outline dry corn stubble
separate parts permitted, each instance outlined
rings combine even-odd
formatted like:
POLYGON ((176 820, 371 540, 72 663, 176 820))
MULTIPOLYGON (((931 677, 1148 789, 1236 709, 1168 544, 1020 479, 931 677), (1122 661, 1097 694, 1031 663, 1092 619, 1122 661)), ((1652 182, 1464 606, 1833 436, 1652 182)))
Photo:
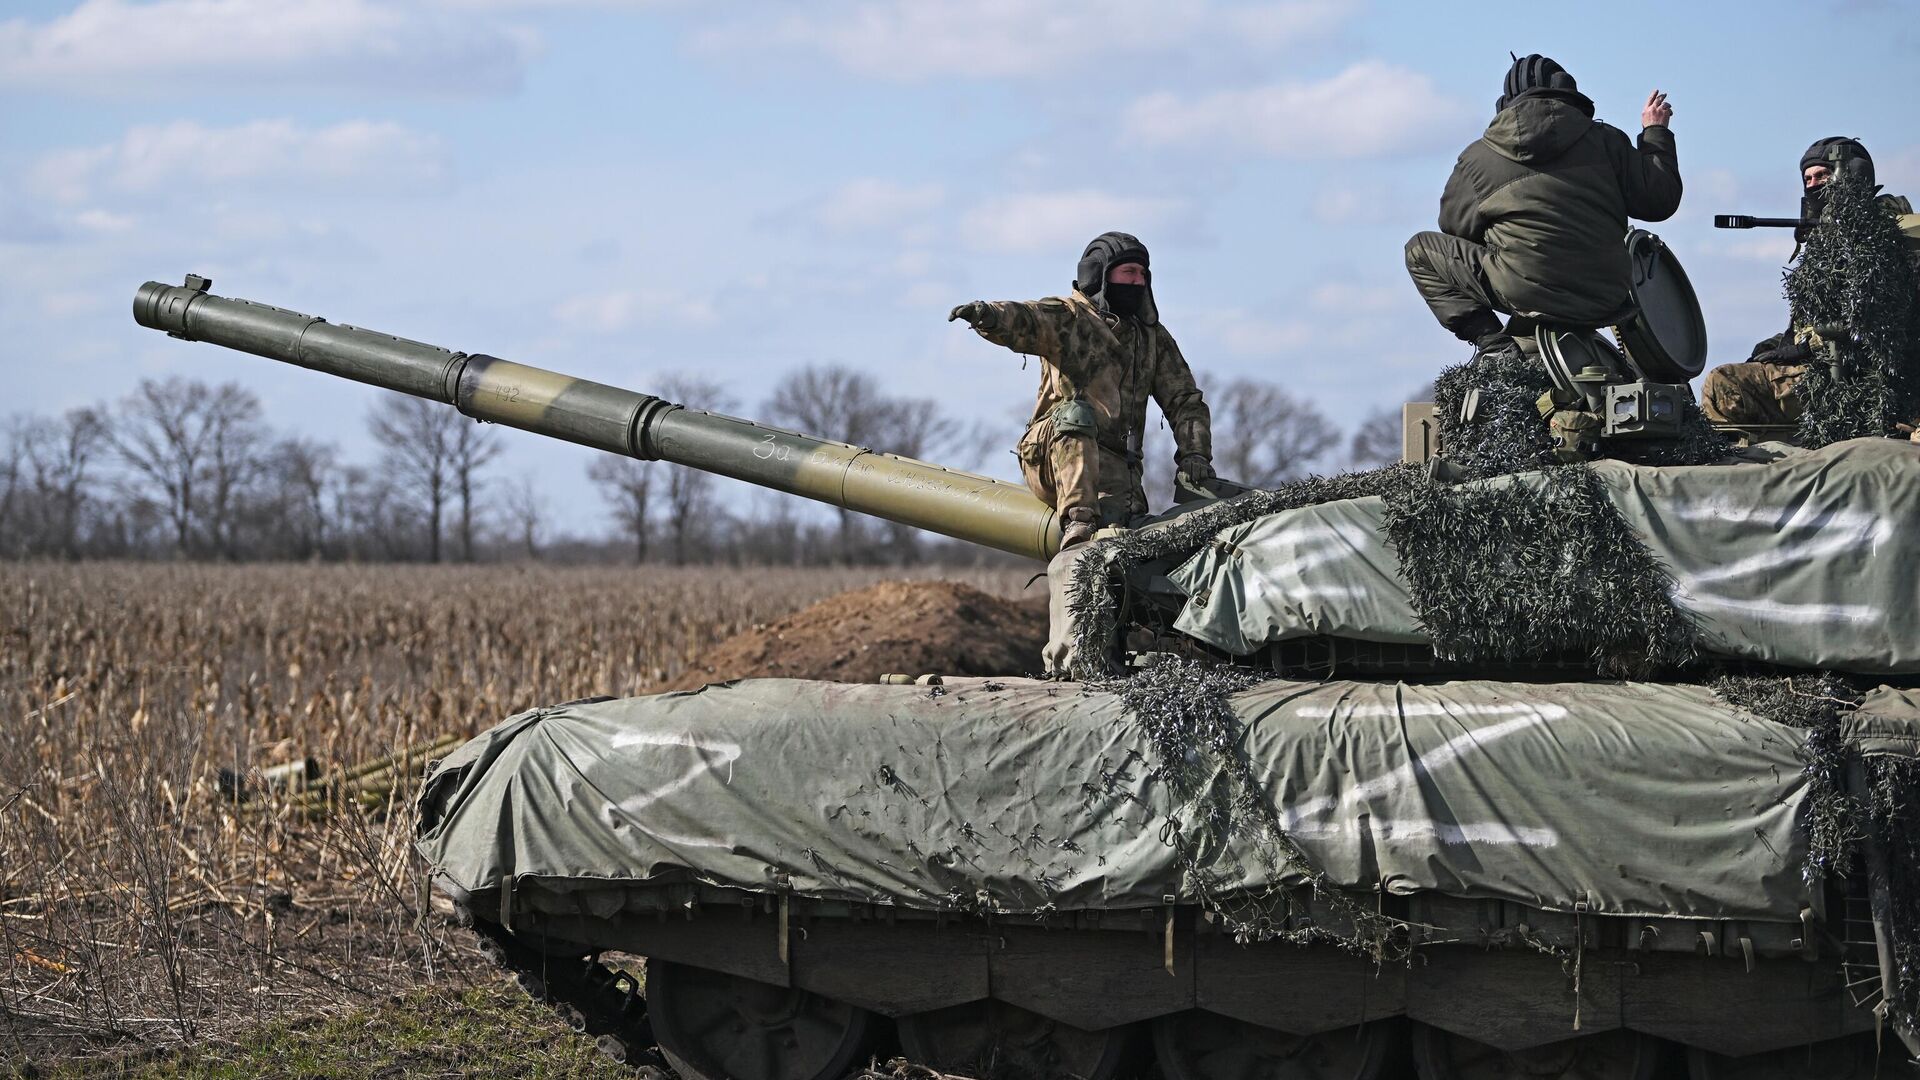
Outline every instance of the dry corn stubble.
MULTIPOLYGON (((220 791, 216 776, 311 756, 325 774, 451 733, 468 736, 522 708, 581 696, 641 694, 676 677, 712 644, 835 593, 901 575, 898 570, 857 570, 117 564, 0 564, 0 1064, 223 1040, 262 1020, 376 1004, 409 987, 444 986, 451 998, 477 978, 492 978, 437 911, 410 848, 413 774, 395 774, 391 808, 347 800, 316 813, 296 813, 297 797, 268 792, 238 806, 220 791)), ((924 572, 1014 594, 1027 576, 1017 571, 924 572)))

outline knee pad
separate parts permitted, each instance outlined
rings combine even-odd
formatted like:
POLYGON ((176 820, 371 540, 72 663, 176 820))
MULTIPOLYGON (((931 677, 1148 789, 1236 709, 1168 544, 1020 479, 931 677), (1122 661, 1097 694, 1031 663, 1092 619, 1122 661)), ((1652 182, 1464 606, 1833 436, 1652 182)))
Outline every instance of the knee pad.
POLYGON ((1055 431, 1059 436, 1085 436, 1091 438, 1097 435, 1097 415, 1091 404, 1078 398, 1061 401, 1050 412, 1055 431))

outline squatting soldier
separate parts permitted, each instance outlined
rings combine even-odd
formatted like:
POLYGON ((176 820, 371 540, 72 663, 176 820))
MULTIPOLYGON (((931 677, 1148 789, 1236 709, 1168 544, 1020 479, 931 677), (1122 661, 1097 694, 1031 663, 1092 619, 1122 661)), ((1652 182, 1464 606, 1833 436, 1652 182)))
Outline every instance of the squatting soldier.
POLYGON ((1594 119, 1594 102, 1577 90, 1576 80, 1552 59, 1536 54, 1516 60, 1507 74, 1495 117, 1481 138, 1461 152, 1441 199, 1439 230, 1413 236, 1404 249, 1409 274, 1444 328, 1476 346, 1476 357, 1517 352, 1495 311, 1535 317, 1570 328, 1601 328, 1621 316, 1629 298, 1631 268, 1624 242, 1628 217, 1662 221, 1677 210, 1682 191, 1666 95, 1656 89, 1645 102, 1637 148, 1622 131, 1594 119))
MULTIPOLYGON (((1701 407, 1711 421, 1733 424, 1780 425, 1796 423, 1803 409, 1795 389, 1812 358, 1812 347, 1793 326, 1756 344, 1747 362, 1717 366, 1709 371, 1702 385, 1701 407)), ((1829 137, 1815 141, 1800 158, 1801 220, 1818 221, 1826 211, 1827 183, 1839 169, 1871 186, 1875 180, 1874 166, 1867 149, 1857 140, 1844 137, 1829 137)), ((1897 214, 1913 215, 1913 207, 1905 196, 1881 195, 1879 199, 1897 214)), ((1806 240, 1806 225, 1795 232, 1796 241, 1806 240)))
POLYGON ((1213 479, 1209 408, 1172 335, 1159 321, 1153 297, 1148 250, 1132 235, 1109 231, 1091 242, 1080 259, 1071 295, 1034 301, 970 302, 953 308, 949 320, 962 319, 988 341, 1041 359, 1041 383, 1029 427, 1016 448, 1024 478, 1035 495, 1061 512, 1063 548, 1085 541, 1102 524, 1121 523, 1146 512, 1140 453, 1150 395, 1158 404, 1174 432, 1179 484, 1206 494, 1213 479))

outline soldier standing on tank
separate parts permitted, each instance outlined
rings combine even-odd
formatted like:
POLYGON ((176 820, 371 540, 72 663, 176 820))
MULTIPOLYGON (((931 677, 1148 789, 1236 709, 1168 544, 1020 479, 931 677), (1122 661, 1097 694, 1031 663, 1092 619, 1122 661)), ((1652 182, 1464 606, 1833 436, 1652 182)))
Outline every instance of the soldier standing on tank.
MULTIPOLYGON (((1720 365, 1709 371, 1702 385, 1701 406, 1708 419, 1719 423, 1762 425, 1796 424, 1803 409, 1795 388, 1814 356, 1804 328, 1791 327, 1756 344, 1747 362, 1720 365)), ((1866 148, 1856 139, 1835 136, 1821 139, 1810 145, 1799 161, 1802 196, 1800 219, 1817 222, 1826 211, 1827 182, 1840 170, 1870 186, 1876 181, 1873 162, 1866 148)), ((1912 215, 1914 210, 1908 198, 1882 194, 1878 198, 1897 215, 1912 215)), ((1795 233, 1796 242, 1804 242, 1808 226, 1801 226, 1795 233)))
POLYGON ((1079 262, 1071 295, 1031 301, 973 301, 953 308, 948 320, 963 320, 990 342, 1041 359, 1041 382, 1032 419, 1016 450, 1026 482, 1037 497, 1060 511, 1063 549, 1087 540, 1100 525, 1122 523, 1148 511, 1143 489, 1141 448, 1149 396, 1157 402, 1175 434, 1177 482, 1187 491, 1210 496, 1213 476, 1209 409, 1172 335, 1160 322, 1152 294, 1149 254, 1142 242, 1128 234, 1109 231, 1089 244, 1079 262))
POLYGON ((1621 130, 1594 119, 1594 103, 1577 89, 1576 80, 1552 59, 1535 54, 1515 60, 1506 77, 1494 118, 1482 137, 1462 151, 1441 198, 1439 231, 1417 233, 1405 246, 1406 264, 1413 281, 1441 324, 1484 356, 1514 357, 1518 350, 1495 311, 1533 317, 1569 328, 1599 328, 1622 316, 1629 300, 1631 270, 1624 242, 1628 217, 1661 222, 1677 210, 1683 192, 1670 122, 1673 111, 1662 91, 1653 90, 1643 107, 1637 147, 1621 130))

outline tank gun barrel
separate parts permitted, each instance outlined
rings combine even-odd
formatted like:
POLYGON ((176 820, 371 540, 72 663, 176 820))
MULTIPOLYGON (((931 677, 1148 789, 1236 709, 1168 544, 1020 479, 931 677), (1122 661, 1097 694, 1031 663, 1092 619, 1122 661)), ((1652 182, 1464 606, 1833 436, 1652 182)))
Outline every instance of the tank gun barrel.
POLYGON ((143 326, 451 405, 470 417, 645 460, 664 460, 1043 561, 1059 549, 1060 529, 1054 510, 1016 484, 674 404, 657 397, 480 354, 462 353, 243 299, 211 295, 209 279, 190 275, 180 287, 149 281, 134 296, 134 319, 143 326))

